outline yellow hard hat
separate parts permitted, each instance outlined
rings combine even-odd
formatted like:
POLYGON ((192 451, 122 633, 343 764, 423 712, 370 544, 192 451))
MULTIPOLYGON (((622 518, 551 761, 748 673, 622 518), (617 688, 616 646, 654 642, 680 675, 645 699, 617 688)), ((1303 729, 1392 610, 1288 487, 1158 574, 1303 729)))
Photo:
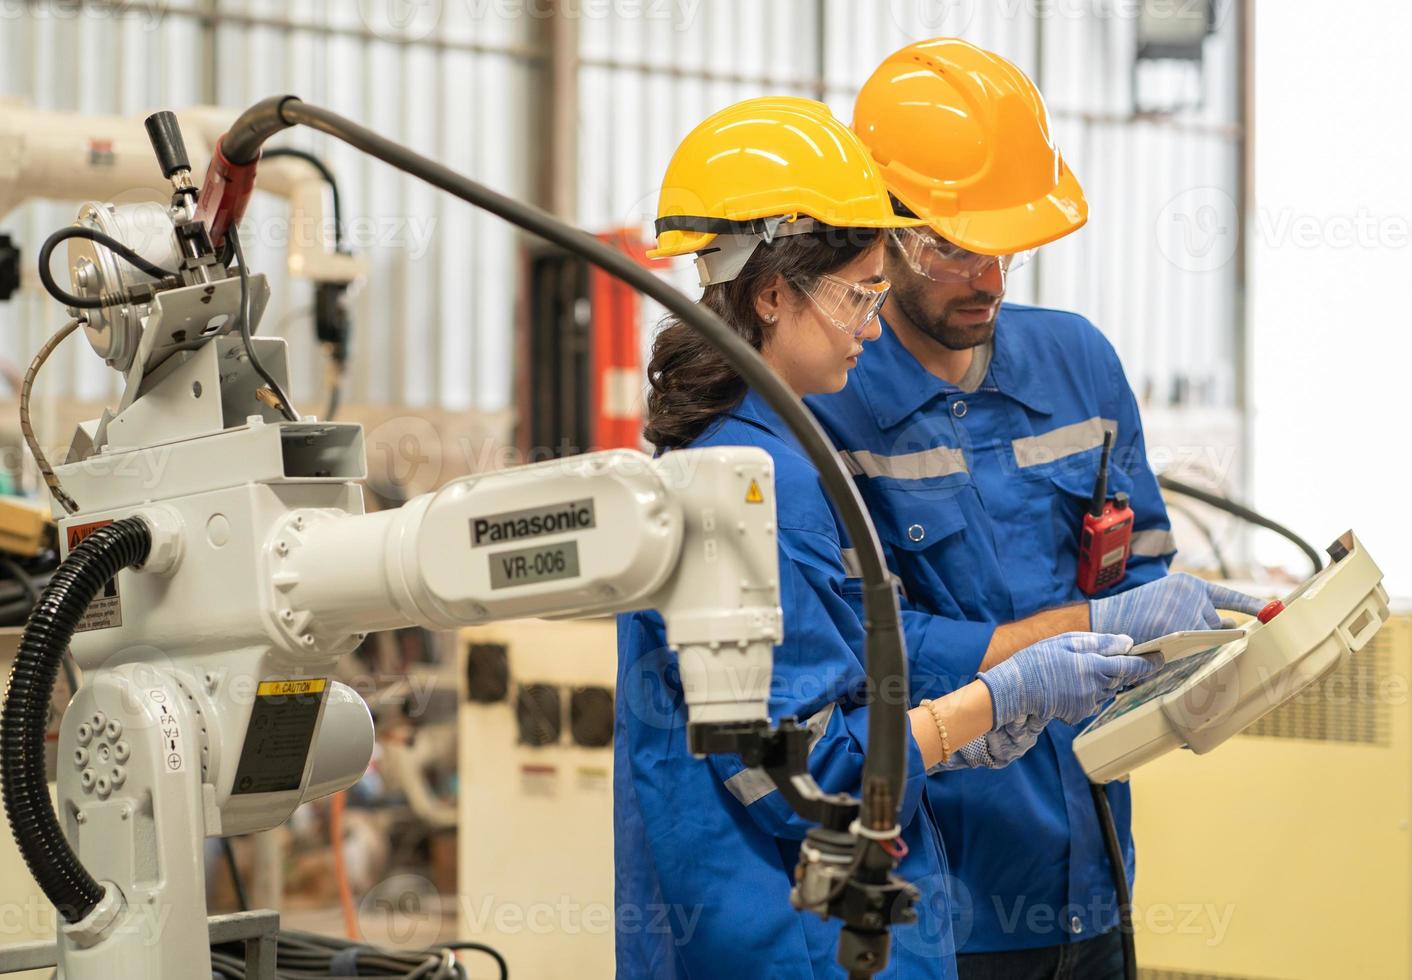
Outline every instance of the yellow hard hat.
POLYGON ((652 258, 700 252, 721 235, 757 234, 769 240, 784 224, 806 216, 835 227, 897 227, 922 223, 895 216, 886 188, 867 151, 853 133, 835 118, 825 104, 800 97, 777 96, 745 100, 711 115, 684 138, 669 163, 658 200, 657 247, 648 253, 652 258))
POLYGON ((869 150, 892 194, 944 238, 973 252, 996 255, 1020 252, 1055 240, 1083 226, 1089 211, 1082 189, 1051 138, 1047 108, 1035 84, 1010 61, 956 38, 937 38, 908 45, 888 57, 862 87, 856 102, 852 127, 869 150))

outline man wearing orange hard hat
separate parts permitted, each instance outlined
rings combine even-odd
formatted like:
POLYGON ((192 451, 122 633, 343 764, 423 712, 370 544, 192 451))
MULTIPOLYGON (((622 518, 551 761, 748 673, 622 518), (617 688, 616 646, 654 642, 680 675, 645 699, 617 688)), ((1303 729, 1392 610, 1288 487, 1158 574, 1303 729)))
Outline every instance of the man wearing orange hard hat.
MULTIPOLYGON (((1028 252, 1080 229, 1089 215, 1083 191, 1052 139, 1045 103, 1032 81, 1009 61, 959 39, 939 38, 910 45, 889 56, 860 90, 852 126, 876 162, 899 213, 925 224, 888 230, 886 273, 893 286, 882 312, 883 329, 841 392, 809 400, 857 477, 903 590, 913 700, 938 697, 1045 637, 1075 630, 1125 634, 1140 643, 1175 631, 1219 626, 1221 609, 1258 612, 1258 601, 1185 575, 1167 575, 1175 545, 1159 489, 1147 460, 1138 405, 1112 345, 1089 321, 1074 313, 1004 303, 1007 277, 1028 252)), ((938 773, 927 784, 955 878, 956 939, 961 980, 1123 977, 1117 883, 1088 781, 1072 749, 1079 727, 1056 721, 1046 725, 1036 746, 1005 769, 938 773)), ((1104 789, 1123 856, 1122 880, 1130 887, 1133 862, 1128 785, 1114 782, 1104 789)))

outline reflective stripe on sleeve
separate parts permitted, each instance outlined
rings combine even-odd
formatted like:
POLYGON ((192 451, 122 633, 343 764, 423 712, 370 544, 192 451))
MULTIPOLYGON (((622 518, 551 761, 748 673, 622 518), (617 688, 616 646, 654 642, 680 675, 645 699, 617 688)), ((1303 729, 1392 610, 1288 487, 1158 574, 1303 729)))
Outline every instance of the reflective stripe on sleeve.
POLYGON ((1175 552, 1177 548, 1177 544, 1174 534, 1169 530, 1154 529, 1136 532, 1132 535, 1130 550, 1131 556, 1158 557, 1175 552))

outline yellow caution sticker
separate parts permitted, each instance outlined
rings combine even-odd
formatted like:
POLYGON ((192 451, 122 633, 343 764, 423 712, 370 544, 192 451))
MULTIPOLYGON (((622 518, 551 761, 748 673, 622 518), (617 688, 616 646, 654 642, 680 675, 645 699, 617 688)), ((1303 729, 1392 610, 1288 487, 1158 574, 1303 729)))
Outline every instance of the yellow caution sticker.
POLYGON ((322 693, 326 689, 327 680, 323 678, 312 678, 314 679, 270 681, 260 683, 257 690, 257 695, 261 697, 272 696, 281 696, 322 693))
POLYGON ((762 504, 766 501, 758 483, 755 479, 751 479, 745 498, 745 502, 749 504, 762 504))

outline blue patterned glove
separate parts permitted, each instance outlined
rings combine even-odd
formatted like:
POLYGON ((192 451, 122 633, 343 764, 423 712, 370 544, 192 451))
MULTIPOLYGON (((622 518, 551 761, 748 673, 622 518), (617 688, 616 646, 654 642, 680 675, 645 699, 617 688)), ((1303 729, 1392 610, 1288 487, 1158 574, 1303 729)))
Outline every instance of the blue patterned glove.
POLYGON ((1135 643, 1143 643, 1178 631, 1222 628, 1223 621, 1217 609, 1225 609, 1255 615, 1264 607, 1264 601, 1184 573, 1170 575, 1114 596, 1090 600, 1091 629, 1099 633, 1123 634, 1132 637, 1135 643))
POLYGON ((1124 655, 1133 646, 1130 637, 1076 632, 1053 637, 1022 650, 979 676, 991 691, 995 730, 1017 721, 1058 719, 1074 724, 1093 714, 1109 697, 1155 670, 1155 666, 1142 658, 1124 655))
POLYGON ((986 768, 998 769, 1006 766, 1021 756, 1033 746, 1047 724, 1046 719, 1030 718, 1008 723, 962 746, 941 769, 986 768))

